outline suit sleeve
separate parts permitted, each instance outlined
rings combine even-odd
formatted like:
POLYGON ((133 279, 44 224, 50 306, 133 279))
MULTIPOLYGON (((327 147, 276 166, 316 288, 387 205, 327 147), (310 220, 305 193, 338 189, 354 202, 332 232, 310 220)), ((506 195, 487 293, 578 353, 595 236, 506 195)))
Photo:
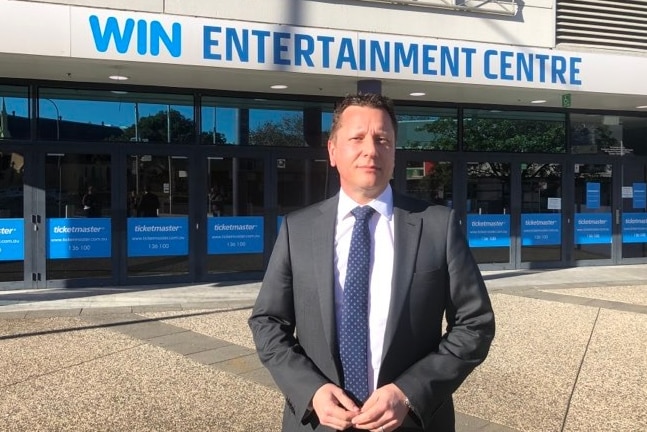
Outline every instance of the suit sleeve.
POLYGON ((295 317, 292 274, 289 241, 289 221, 286 216, 281 226, 260 291, 248 323, 251 329, 259 358, 271 374, 275 382, 286 398, 288 407, 299 420, 305 421, 311 412, 309 405, 317 389, 329 382, 306 355, 295 337, 295 317))
POLYGON ((423 427, 430 422, 434 414, 443 404, 448 402, 452 394, 472 371, 477 366, 485 360, 494 336, 495 328, 494 315, 486 288, 477 264, 473 257, 453 209, 448 218, 446 243, 447 289, 445 304, 447 331, 442 338, 437 351, 430 353, 414 364, 393 382, 409 397, 415 414, 422 423, 423 427))

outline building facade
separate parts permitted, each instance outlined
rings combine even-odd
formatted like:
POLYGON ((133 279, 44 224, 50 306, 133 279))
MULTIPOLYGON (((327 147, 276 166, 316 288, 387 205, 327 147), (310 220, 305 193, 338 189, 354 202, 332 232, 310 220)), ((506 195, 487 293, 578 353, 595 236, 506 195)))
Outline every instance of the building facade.
POLYGON ((483 270, 647 263, 647 63, 645 37, 647 1, 490 1, 252 0, 229 2, 167 0, 91 1, 40 1, 0 0, 0 203, 0 286, 7 288, 24 288, 204 282, 261 277, 284 213, 334 195, 339 187, 335 171, 328 165, 326 144, 335 102, 346 93, 375 90, 396 100, 399 122, 394 188, 457 209, 473 251, 483 270))

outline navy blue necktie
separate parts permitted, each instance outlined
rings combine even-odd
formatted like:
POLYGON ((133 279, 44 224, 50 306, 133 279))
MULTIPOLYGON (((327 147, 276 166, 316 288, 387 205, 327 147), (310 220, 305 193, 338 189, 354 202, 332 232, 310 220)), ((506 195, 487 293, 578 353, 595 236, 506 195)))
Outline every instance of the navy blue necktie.
POLYGON ((375 210, 369 206, 355 208, 350 212, 356 217, 348 257, 346 277, 343 292, 343 306, 339 338, 340 350, 340 356, 342 364, 345 390, 353 395, 358 401, 363 403, 368 397, 368 321, 368 297, 371 247, 371 240, 368 222, 375 210))

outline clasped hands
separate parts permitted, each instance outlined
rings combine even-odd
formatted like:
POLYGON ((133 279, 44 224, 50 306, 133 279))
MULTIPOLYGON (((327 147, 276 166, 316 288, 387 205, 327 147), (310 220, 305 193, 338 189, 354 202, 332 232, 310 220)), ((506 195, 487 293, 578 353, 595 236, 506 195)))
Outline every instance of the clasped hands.
POLYGON ((379 432, 391 432, 401 425, 408 412, 408 408, 405 404, 406 395, 394 384, 389 384, 375 390, 360 409, 352 399, 347 396, 343 389, 333 384, 329 383, 319 388, 313 396, 312 406, 321 424, 342 431, 351 427, 358 429, 379 432))

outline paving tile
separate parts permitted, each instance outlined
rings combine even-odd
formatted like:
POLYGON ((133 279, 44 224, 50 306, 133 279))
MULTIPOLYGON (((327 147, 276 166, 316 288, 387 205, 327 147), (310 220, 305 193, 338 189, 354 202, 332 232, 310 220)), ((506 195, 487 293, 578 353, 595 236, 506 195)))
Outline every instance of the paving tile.
POLYGON ((571 296, 591 298, 591 299, 606 300, 612 302, 618 302, 638 305, 647 306, 647 288, 643 286, 630 285, 626 286, 600 287, 585 287, 581 288, 565 287, 560 289, 546 290, 545 291, 571 296))
POLYGON ((115 330, 136 338, 146 340, 165 335, 168 335, 176 333, 186 332, 186 330, 172 325, 156 321, 145 321, 141 322, 135 322, 116 325, 111 328, 115 330))
POLYGON ((644 432, 647 428, 647 316, 617 311, 601 310, 579 376, 571 402, 564 430, 565 432, 603 431, 644 432))
POLYGON ((493 423, 487 420, 465 414, 456 411, 456 432, 516 432, 517 430, 499 424, 493 423))
POLYGON ((128 306, 117 306, 113 307, 86 307, 81 310, 81 316, 98 315, 103 315, 126 314, 132 312, 132 307, 128 306))
POLYGON ((228 342, 220 340, 189 331, 171 334, 148 339, 147 340, 148 343, 168 349, 183 355, 193 354, 218 348, 229 345, 228 342))
POLYGON ((263 368, 263 367, 256 353, 252 353, 244 356, 238 357, 212 364, 212 366, 216 367, 221 370, 238 375, 263 368))
POLYGON ((78 308, 79 309, 54 309, 30 310, 25 316, 25 318, 32 318, 55 317, 71 317, 80 316, 82 309, 78 308))
POLYGON ((267 369, 263 367, 263 368, 254 370, 244 373, 240 375, 241 377, 251 381, 255 382, 269 388, 279 390, 275 383, 271 375, 267 369))
POLYGON ((230 344, 222 347, 193 354, 187 355, 187 357, 193 360, 206 365, 211 365, 236 358, 248 355, 252 353, 249 349, 235 345, 230 344))
POLYGON ((174 311, 181 311, 184 309, 182 305, 178 303, 179 304, 159 305, 144 305, 132 306, 132 312, 137 314, 153 312, 174 311))

